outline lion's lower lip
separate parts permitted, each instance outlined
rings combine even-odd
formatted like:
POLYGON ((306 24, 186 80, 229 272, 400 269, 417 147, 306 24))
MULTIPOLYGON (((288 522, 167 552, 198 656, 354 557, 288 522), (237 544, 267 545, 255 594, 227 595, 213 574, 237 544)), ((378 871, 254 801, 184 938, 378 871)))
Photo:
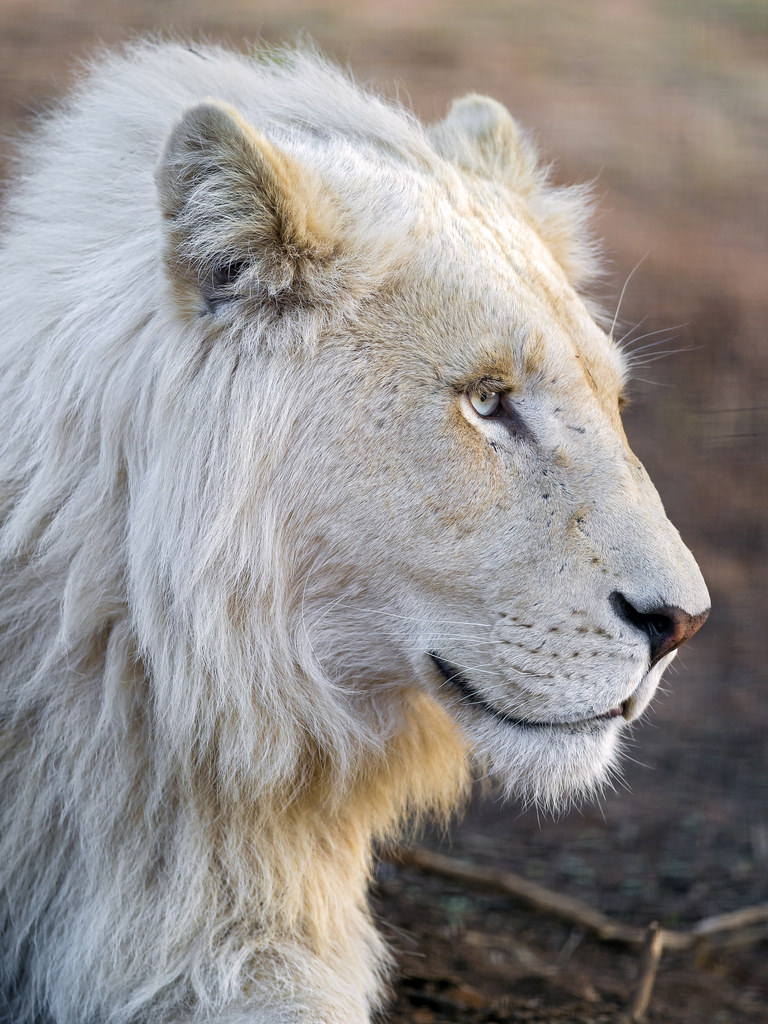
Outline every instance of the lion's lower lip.
POLYGON ((624 712, 624 704, 618 705, 612 708, 608 711, 595 717, 596 720, 601 720, 614 718, 623 716, 624 712))
POLYGON ((457 667, 447 662, 434 652, 429 652, 429 657, 445 681, 454 687, 462 696, 466 702, 507 724, 530 729, 543 728, 572 728, 609 720, 624 716, 624 705, 618 705, 599 715, 581 719, 542 720, 518 718, 498 709, 479 694, 466 679, 457 667))

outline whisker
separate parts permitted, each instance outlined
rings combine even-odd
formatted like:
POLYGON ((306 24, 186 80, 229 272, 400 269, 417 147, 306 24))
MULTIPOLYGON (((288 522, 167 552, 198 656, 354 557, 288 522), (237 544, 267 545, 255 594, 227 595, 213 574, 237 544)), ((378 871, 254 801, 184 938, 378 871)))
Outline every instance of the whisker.
POLYGON ((639 382, 657 386, 662 387, 671 387, 672 385, 666 382, 635 376, 634 375, 633 379, 639 382))
POLYGON ((620 294, 616 310, 613 319, 608 337, 613 341, 613 334, 628 284, 635 273, 650 253, 646 252, 630 271, 626 278, 620 294))
MULTIPOLYGON (((647 317, 642 320, 618 342, 615 343, 622 348, 622 351, 629 352, 636 351, 639 343, 647 338, 654 337, 660 334, 668 334, 675 331, 681 330, 689 326, 689 321, 678 324, 672 325, 652 331, 647 332, 629 341, 629 337, 637 327, 641 325, 647 317)), ((663 338, 662 341, 657 343, 663 343, 663 338)))
MULTIPOLYGON (((453 640, 465 642, 479 646, 481 645, 486 646, 494 645, 499 646, 509 646, 509 641, 501 639, 478 637, 453 631, 438 632, 427 630, 427 633, 430 639, 435 641, 446 640, 453 640)), ((531 654, 538 654, 540 651, 529 648, 521 648, 531 654)), ((389 633, 388 636, 392 638, 399 636, 401 634, 395 633, 389 633)))
POLYGON ((640 320, 623 335, 621 339, 615 340, 615 343, 618 347, 623 349, 632 334, 645 323, 648 318, 647 314, 640 320))
POLYGON ((667 344, 675 340, 680 336, 671 334, 666 334, 661 338, 653 342, 627 350, 625 352, 625 356, 630 362, 636 358, 639 354, 656 349, 667 344))
MULTIPOLYGON (((382 616, 408 621, 416 622, 426 626, 429 622, 429 619, 422 618, 390 612, 380 609, 363 609, 382 616)), ((437 622, 445 626, 456 625, 464 625, 473 626, 478 628, 493 629, 494 625, 485 623, 466 620, 460 620, 438 619, 437 622)))
POLYGON ((630 367, 639 366, 645 366, 673 355, 697 350, 700 346, 687 346, 675 349, 669 349, 662 352, 653 353, 649 355, 630 362, 630 367))

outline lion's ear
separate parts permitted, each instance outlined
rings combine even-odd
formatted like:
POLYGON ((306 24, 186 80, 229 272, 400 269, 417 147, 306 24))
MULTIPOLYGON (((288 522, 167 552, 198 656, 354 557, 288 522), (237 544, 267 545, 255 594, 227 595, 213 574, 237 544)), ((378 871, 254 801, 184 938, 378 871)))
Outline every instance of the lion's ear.
POLYGON ((442 156, 463 168, 478 175, 503 182, 524 196, 538 181, 535 151, 504 106, 491 98, 475 94, 471 94, 454 101, 446 118, 429 128, 432 142, 442 156))
POLYGON ((468 172, 502 184, 524 201, 541 237, 574 286, 581 287, 600 274, 599 254, 588 227, 591 210, 590 189, 582 186, 555 187, 548 180, 548 168, 540 166, 535 146, 520 129, 504 106, 491 98, 472 94, 455 101, 445 119, 430 128, 431 141, 441 156, 468 172))
POLYGON ((166 261, 176 284, 201 296, 210 312, 239 295, 252 294, 275 303, 290 302, 300 289, 307 295, 306 281, 318 263, 328 259, 334 250, 335 215, 314 173, 272 144, 263 134, 245 122, 233 107, 209 100, 189 109, 174 127, 155 173, 161 209, 167 221, 166 261))

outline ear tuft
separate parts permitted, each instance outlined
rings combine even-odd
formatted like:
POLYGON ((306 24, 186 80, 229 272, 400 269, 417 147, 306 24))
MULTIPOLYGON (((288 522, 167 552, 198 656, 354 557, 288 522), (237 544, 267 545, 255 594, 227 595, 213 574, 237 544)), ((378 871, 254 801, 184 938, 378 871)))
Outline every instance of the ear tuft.
POLYGON ((311 274, 310 267, 333 254, 336 224, 334 212, 314 173, 277 148, 228 105, 208 100, 188 110, 172 130, 155 173, 161 210, 168 221, 166 259, 174 283, 188 294, 190 290, 202 298, 209 312, 245 293, 261 294, 273 301, 287 300, 311 274))

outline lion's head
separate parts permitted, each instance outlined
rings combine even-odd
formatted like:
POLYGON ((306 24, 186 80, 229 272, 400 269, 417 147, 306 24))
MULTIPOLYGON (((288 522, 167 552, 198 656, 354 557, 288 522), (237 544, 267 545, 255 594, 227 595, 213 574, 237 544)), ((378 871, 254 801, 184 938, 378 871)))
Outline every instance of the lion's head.
POLYGON ((575 290, 592 266, 592 250, 583 236, 584 195, 548 185, 531 148, 503 107, 483 97, 466 97, 428 134, 381 106, 378 121, 341 141, 281 130, 267 138, 253 127, 254 116, 211 100, 188 110, 174 129, 156 176, 167 222, 166 255, 175 297, 209 351, 238 351, 238 375, 250 374, 251 428, 238 434, 259 439, 240 461, 243 537, 261 537, 227 573, 229 580, 260 579, 283 614, 284 641, 299 678, 316 682, 302 697, 309 729, 338 738, 347 732, 383 746, 399 726, 403 694, 417 688, 458 722, 467 742, 511 790, 550 805, 588 789, 605 777, 623 728, 645 709, 675 651, 704 622, 710 601, 700 573, 623 434, 620 412, 627 369, 622 353, 575 290))

